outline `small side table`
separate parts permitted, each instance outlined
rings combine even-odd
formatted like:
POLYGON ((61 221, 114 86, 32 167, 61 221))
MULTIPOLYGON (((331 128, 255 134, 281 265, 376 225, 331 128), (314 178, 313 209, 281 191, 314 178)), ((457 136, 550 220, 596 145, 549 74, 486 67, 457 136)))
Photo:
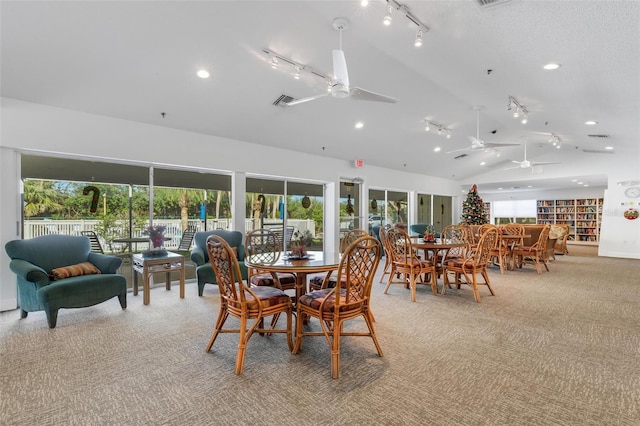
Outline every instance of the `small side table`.
POLYGON ((150 302, 150 285, 151 275, 155 273, 166 273, 166 289, 170 291, 171 283, 170 275, 172 271, 180 271, 180 298, 185 298, 185 261, 184 256, 172 252, 168 252, 160 256, 146 256, 141 253, 133 254, 133 260, 132 264, 133 270, 133 294, 135 297, 138 293, 138 278, 137 273, 141 274, 143 278, 143 304, 147 306, 150 302))

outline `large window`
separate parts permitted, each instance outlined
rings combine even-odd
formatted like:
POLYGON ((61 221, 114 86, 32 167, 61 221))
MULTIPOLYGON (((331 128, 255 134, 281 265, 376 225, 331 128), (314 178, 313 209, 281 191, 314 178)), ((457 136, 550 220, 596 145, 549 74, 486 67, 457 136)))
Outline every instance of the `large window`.
POLYGON ((368 221, 370 231, 373 226, 397 225, 407 227, 408 197, 407 192, 400 192, 387 190, 369 189, 369 195, 370 205, 368 221))
POLYGON ((263 228, 268 228, 279 234, 287 247, 293 234, 297 231, 302 234, 310 233, 313 242, 311 249, 321 250, 323 248, 324 188, 322 184, 308 183, 248 177, 246 183, 246 200, 247 222, 245 231, 263 228))

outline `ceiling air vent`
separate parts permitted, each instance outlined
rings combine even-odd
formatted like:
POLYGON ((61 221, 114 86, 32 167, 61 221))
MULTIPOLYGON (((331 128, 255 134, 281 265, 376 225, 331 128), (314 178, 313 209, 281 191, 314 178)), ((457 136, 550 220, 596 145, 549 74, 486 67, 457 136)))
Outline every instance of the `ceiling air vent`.
POLYGON ((455 159, 459 159, 469 156, 466 154, 463 154, 459 155, 453 158, 455 159))
POLYGON ((292 101, 296 99, 286 94, 281 94, 273 103, 273 105, 276 106, 282 107, 284 108, 288 106, 287 104, 292 101))
POLYGON ((607 134, 589 134, 588 137, 593 138, 608 138, 611 137, 607 134))
POLYGON ((476 3, 482 8, 487 8, 494 7, 505 4, 510 2, 512 0, 476 0, 476 3))

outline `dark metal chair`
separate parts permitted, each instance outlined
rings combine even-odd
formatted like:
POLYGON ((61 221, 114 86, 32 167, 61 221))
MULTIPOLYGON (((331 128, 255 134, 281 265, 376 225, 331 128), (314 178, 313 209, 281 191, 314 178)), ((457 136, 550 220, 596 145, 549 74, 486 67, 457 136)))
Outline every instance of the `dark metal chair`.
POLYGON ((90 242, 90 247, 92 252, 97 253, 104 254, 104 252, 99 239, 97 235, 94 231, 81 231, 81 235, 87 236, 89 238, 90 242))

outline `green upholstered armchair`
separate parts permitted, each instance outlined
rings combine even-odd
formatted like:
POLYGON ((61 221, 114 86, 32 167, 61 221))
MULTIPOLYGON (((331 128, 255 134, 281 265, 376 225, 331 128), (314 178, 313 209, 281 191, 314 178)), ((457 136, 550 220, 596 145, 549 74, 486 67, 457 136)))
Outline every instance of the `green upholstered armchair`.
POLYGON ((410 225, 410 229, 412 235, 416 235, 423 236, 429 227, 431 225, 424 223, 418 223, 410 225))
POLYGON ((29 312, 44 311, 50 328, 55 328, 59 309, 87 307, 100 303, 117 296, 122 309, 126 309, 126 296, 127 290, 125 277, 116 273, 123 260, 118 257, 91 252, 90 240, 87 236, 47 235, 30 239, 9 241, 4 248, 11 259, 10 268, 17 275, 18 295, 18 303, 21 310, 21 317, 25 318, 29 312))
POLYGON ((236 249, 238 259, 243 281, 246 280, 248 276, 247 268, 244 263, 245 253, 243 242, 243 234, 238 231, 214 230, 212 231, 201 231, 196 233, 194 237, 194 242, 195 246, 191 251, 191 259, 196 265, 196 273, 198 284, 198 292, 199 296, 203 295, 204 287, 206 283, 217 284, 216 277, 209 259, 206 247, 206 240, 211 235, 217 235, 224 239, 231 247, 236 249))

